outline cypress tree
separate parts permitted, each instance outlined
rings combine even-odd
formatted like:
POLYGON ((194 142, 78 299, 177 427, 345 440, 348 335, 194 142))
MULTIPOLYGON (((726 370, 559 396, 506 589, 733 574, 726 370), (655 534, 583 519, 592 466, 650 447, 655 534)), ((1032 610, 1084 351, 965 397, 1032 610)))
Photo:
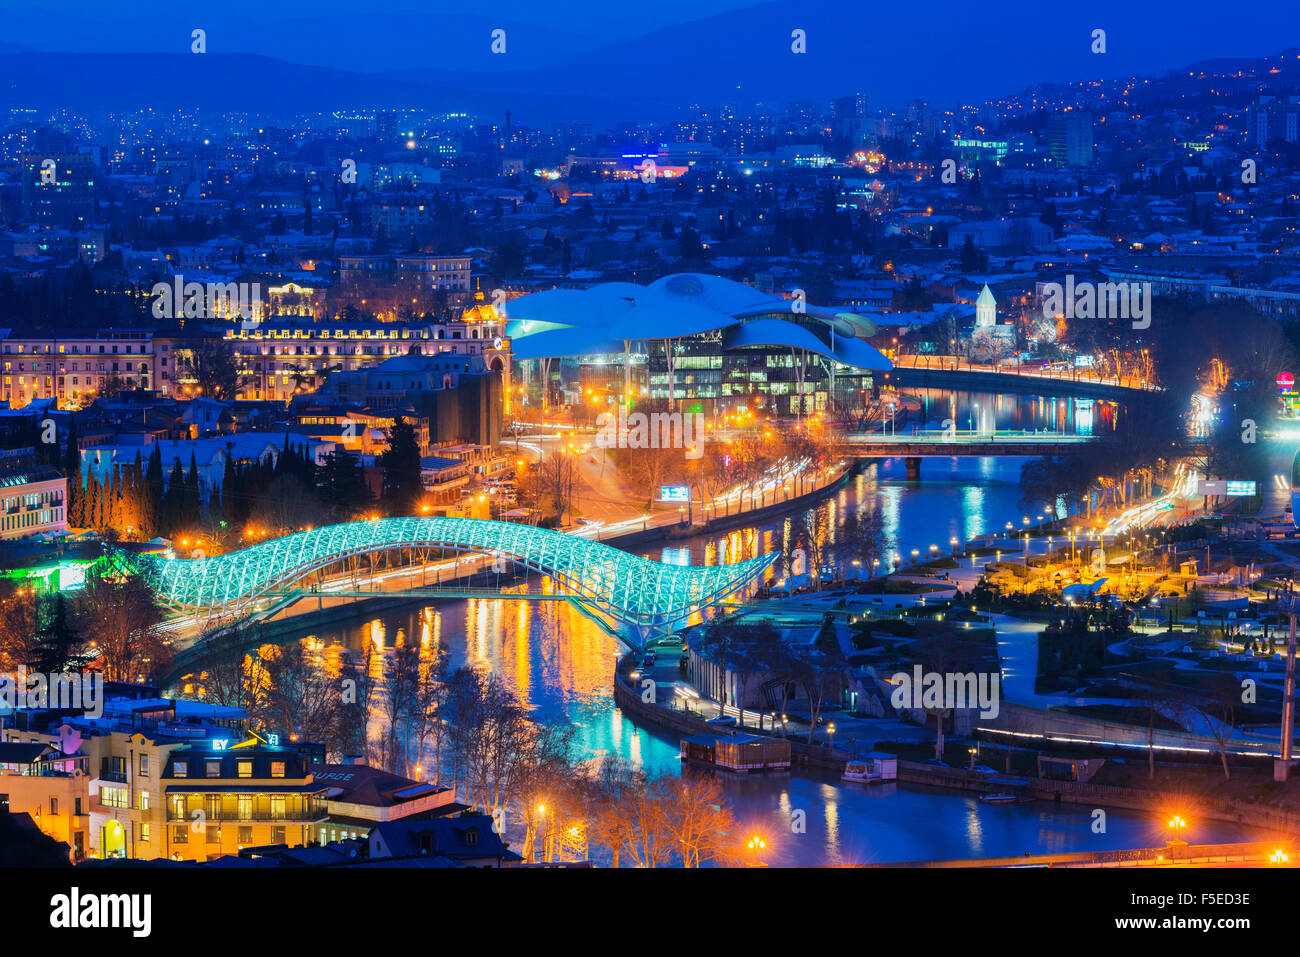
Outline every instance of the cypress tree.
POLYGON ((163 510, 162 506, 164 485, 164 477, 160 447, 158 443, 154 443, 151 453, 146 473, 146 480, 151 509, 156 524, 161 521, 163 510))
POLYGON ((169 475, 165 492, 163 493, 164 533, 171 537, 181 526, 185 478, 179 457, 175 457, 173 467, 169 475))
POLYGON ((75 415, 69 419, 68 431, 62 466, 67 486, 67 496, 65 506, 65 517, 69 524, 75 527, 81 526, 78 516, 81 514, 82 480, 75 415))
POLYGON ((122 470, 119 463, 115 463, 110 481, 110 490, 107 497, 108 505, 107 523, 109 527, 120 530, 122 526, 123 512, 123 483, 122 470))
POLYGON ((102 518, 102 489, 97 475, 92 471, 89 477, 87 492, 87 500, 85 510, 85 519, 87 526, 99 530, 103 527, 102 518))
POLYGON ((200 481, 195 454, 192 450, 188 474, 185 481, 183 506, 183 522, 188 523, 197 523, 200 518, 200 481))

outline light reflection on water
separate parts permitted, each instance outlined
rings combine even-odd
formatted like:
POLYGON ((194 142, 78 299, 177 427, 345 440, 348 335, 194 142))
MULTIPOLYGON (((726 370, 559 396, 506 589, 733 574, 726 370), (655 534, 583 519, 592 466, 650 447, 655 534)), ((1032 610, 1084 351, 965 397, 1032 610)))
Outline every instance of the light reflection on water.
MULTIPOLYGON (((1110 810, 1105 835, 1092 834, 1090 809, 1045 804, 993 806, 961 794, 895 785, 869 786, 802 774, 722 778, 735 807, 738 831, 764 835, 767 863, 793 865, 841 864, 1151 846, 1164 840, 1148 816, 1110 810), (795 833, 791 823, 802 810, 805 833, 795 833)), ((494 670, 538 720, 573 724, 581 750, 592 755, 619 754, 652 771, 679 771, 678 740, 638 727, 614 707, 610 685, 618 643, 573 607, 561 601, 516 602, 475 599, 422 607, 408 606, 310 632, 330 660, 345 648, 392 647, 415 634, 423 644, 447 649, 452 666, 470 663, 494 670)), ((952 536, 962 541, 1021 521, 1018 483, 1020 459, 925 459, 920 484, 907 481, 901 459, 875 463, 818 509, 817 526, 824 541, 832 541, 844 516, 866 503, 881 508, 888 551, 927 553, 930 543, 945 551, 952 536)), ((792 526, 788 518, 759 526, 676 542, 646 554, 672 563, 734 561, 783 548, 792 526)), ((1092 425, 1093 411, 1045 402, 1025 403, 988 403, 985 414, 1001 428, 1022 427, 1029 406, 1033 422, 1051 422, 1059 428, 1092 425)), ((1245 832, 1228 825, 1208 825, 1187 841, 1241 840, 1245 832)))

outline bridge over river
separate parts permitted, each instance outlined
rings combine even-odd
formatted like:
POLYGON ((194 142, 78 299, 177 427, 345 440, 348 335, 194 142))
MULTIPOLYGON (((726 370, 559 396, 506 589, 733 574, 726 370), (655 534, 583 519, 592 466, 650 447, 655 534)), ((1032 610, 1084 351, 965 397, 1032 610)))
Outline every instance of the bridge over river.
POLYGON ((1096 436, 1046 432, 1006 431, 961 431, 941 429, 937 430, 921 430, 897 435, 876 433, 849 433, 836 444, 840 454, 864 458, 905 457, 908 477, 914 479, 919 478, 920 459, 928 456, 937 457, 972 456, 1037 457, 1069 454, 1099 440, 1096 436))
MULTIPOLYGON (((667 630, 692 615, 749 586, 777 559, 773 553, 734 563, 709 566, 671 565, 646 559, 582 537, 521 524, 473 518, 409 517, 343 523, 299 532, 210 558, 179 559, 169 553, 120 557, 138 570, 163 603, 198 620, 223 614, 239 621, 307 597, 360 600, 381 595, 432 597, 424 583, 349 588, 324 573, 361 557, 393 552, 417 557, 435 551, 487 556, 501 573, 512 567, 543 575, 554 582, 554 592, 589 613, 634 630, 643 644, 648 635, 667 630)), ((502 599, 525 600, 554 596, 524 591, 496 594, 502 599)))
POLYGON ((884 375, 884 382, 898 386, 1041 395, 1057 397, 1079 397, 1120 401, 1132 400, 1146 394, 1161 391, 1159 387, 1137 375, 1105 376, 1084 368, 1043 367, 1039 365, 997 365, 974 363, 961 356, 899 356, 894 359, 893 369, 884 375))

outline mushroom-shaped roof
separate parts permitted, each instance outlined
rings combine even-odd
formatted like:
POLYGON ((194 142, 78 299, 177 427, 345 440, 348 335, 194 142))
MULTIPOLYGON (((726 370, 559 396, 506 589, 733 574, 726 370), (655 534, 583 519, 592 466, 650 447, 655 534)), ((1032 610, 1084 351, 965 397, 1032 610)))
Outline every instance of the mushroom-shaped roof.
POLYGON ((888 359, 858 338, 863 333, 871 334, 875 327, 856 318, 794 300, 764 294, 744 284, 726 278, 696 273, 680 273, 666 276, 646 286, 624 282, 600 284, 584 290, 556 289, 524 296, 509 302, 507 329, 515 357, 525 359, 621 353, 625 342, 671 339, 728 329, 728 341, 740 345, 780 345, 806 349, 860 368, 891 369, 888 359))
POLYGON ((752 346, 777 346, 800 349, 833 359, 843 364, 860 368, 884 371, 893 369, 890 360, 870 345, 858 339, 836 335, 827 337, 825 341, 806 326, 778 319, 758 319, 728 330, 723 341, 723 348, 729 350, 752 346))

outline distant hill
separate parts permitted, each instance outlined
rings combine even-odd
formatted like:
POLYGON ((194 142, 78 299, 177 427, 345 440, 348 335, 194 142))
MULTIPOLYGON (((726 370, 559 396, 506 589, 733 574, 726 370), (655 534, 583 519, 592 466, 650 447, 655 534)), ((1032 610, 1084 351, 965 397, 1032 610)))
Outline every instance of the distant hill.
MULTIPOLYGON (((490 90, 526 89, 538 93, 606 92, 608 96, 709 103, 818 99, 863 90, 873 103, 896 106, 918 97, 945 106, 1016 92, 1036 83, 1162 73, 1190 62, 1216 57, 1249 57, 1274 52, 1282 39, 1300 34, 1300 6, 1262 8, 1230 31, 1222 30, 1223 5, 1215 0, 1187 0, 1174 9, 1154 10, 1130 0, 1097 0, 1079 8, 1019 0, 974 5, 966 0, 933 0, 924 4, 848 5, 839 0, 779 0, 668 28, 589 54, 573 57, 556 68, 458 78, 462 84, 490 90), (805 30, 807 54, 791 53, 791 32, 805 30), (1093 29, 1106 30, 1106 54, 1091 53, 1093 29)), ((401 71, 402 77, 440 86, 449 78, 443 70, 401 71)))
POLYGON ((851 5, 839 0, 778 0, 660 30, 595 50, 593 38, 558 17, 550 28, 519 23, 507 26, 507 55, 492 55, 486 30, 492 20, 477 13, 428 19, 417 16, 325 16, 210 30, 205 56, 189 55, 187 21, 205 19, 175 13, 165 30, 153 23, 140 42, 149 48, 177 37, 178 53, 67 53, 0 52, 0 105, 91 107, 182 106, 274 112, 393 105, 499 113, 509 106, 521 122, 573 119, 608 121, 651 117, 692 104, 771 102, 775 110, 791 98, 821 100, 862 90, 873 106, 900 106, 917 97, 943 107, 1017 92, 1035 84, 1134 75, 1156 76, 1196 61, 1228 62, 1269 53, 1300 32, 1300 5, 1256 5, 1225 28, 1221 2, 1190 0, 1157 11, 1131 0, 1097 0, 1078 7, 1019 0, 975 5, 966 0, 932 0, 926 4, 851 5), (793 29, 806 30, 807 54, 791 53, 793 29), (1106 30, 1107 53, 1091 53, 1093 29, 1106 30), (259 53, 233 52, 241 45, 259 53))

